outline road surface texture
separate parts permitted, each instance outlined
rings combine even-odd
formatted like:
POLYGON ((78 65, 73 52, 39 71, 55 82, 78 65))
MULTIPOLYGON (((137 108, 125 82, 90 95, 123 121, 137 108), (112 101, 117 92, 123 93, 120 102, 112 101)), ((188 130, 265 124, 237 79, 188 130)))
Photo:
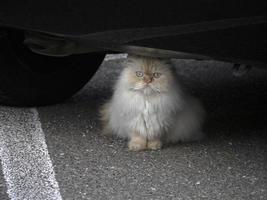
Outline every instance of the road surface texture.
POLYGON ((0 153, 2 170, 0 174, 0 199, 28 199, 41 200, 52 199, 77 200, 90 199, 94 200, 103 199, 113 200, 168 199, 186 200, 193 199, 250 200, 267 199, 267 70, 253 69, 242 77, 234 77, 231 70, 232 64, 212 61, 173 60, 181 81, 190 93, 201 99, 207 111, 208 115, 204 128, 207 136, 203 141, 192 143, 185 143, 168 146, 158 151, 130 152, 127 148, 127 142, 120 139, 106 137, 102 135, 98 118, 98 108, 112 93, 112 86, 122 68, 123 55, 117 56, 109 55, 91 81, 75 96, 63 103, 51 106, 36 108, 20 108, 0 107, 0 153))

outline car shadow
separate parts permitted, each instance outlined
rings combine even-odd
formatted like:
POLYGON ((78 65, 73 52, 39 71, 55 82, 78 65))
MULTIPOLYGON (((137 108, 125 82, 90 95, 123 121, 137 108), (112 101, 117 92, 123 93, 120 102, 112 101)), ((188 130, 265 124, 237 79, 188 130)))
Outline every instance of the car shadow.
MULTIPOLYGON (((216 141, 232 139, 247 139, 257 137, 267 138, 266 130, 267 96, 267 86, 266 82, 267 74, 267 70, 252 70, 252 74, 248 74, 238 78, 232 76, 229 66, 225 68, 215 68, 204 66, 205 70, 201 70, 202 66, 198 66, 199 71, 193 70, 188 70, 186 76, 181 75, 181 71, 177 70, 180 79, 186 89, 192 94, 201 100, 207 112, 207 117, 204 127, 204 131, 207 136, 205 140, 212 141, 216 141)), ((111 97, 113 85, 122 67, 118 66, 115 71, 109 70, 107 79, 102 77, 107 75, 105 71, 107 66, 104 65, 100 70, 84 89, 72 98, 61 104, 55 108, 64 114, 65 118, 73 118, 73 115, 82 119, 84 124, 92 124, 97 132, 101 132, 100 123, 98 119, 98 111, 101 105, 111 97), (105 83, 100 85, 94 84, 104 79, 105 83)), ((191 63, 182 67, 191 68, 191 63)), ((75 118, 72 122, 75 123, 75 118)), ((85 129, 88 126, 84 125, 85 129)), ((81 123, 79 120, 77 123, 81 123)))

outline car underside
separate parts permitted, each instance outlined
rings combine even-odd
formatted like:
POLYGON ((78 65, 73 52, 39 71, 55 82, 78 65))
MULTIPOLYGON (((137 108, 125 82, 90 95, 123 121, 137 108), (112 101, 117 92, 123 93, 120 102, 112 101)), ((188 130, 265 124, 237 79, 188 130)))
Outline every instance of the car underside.
POLYGON ((267 2, 261 1, 239 1, 221 0, 217 1, 205 0, 195 1, 191 0, 183 1, 141 1, 135 2, 115 1, 91 1, 71 0, 66 2, 62 0, 56 1, 49 0, 40 2, 32 0, 18 1, 0 1, 0 43, 1 53, 0 102, 9 105, 44 105, 61 101, 70 96, 78 90, 87 82, 97 69, 103 58, 105 53, 112 52, 121 52, 149 56, 173 58, 207 60, 214 59, 233 63, 237 66, 241 65, 266 68, 267 59, 266 55, 267 49, 267 17, 266 13, 267 7, 267 2), (13 79, 6 79, 15 75, 21 78, 13 79), (60 94, 61 87, 66 88, 64 93, 60 94), (57 79, 48 85, 47 81, 57 79), (21 65, 15 69, 14 65, 21 65))

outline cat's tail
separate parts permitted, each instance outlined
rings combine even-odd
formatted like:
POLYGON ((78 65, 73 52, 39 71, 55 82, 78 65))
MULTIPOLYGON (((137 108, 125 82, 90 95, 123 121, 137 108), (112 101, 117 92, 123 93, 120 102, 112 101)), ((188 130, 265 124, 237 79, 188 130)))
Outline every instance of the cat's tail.
POLYGON ((111 103, 109 102, 107 102, 101 106, 99 110, 99 118, 101 123, 102 129, 102 133, 105 135, 110 135, 112 132, 112 130, 109 124, 110 120, 110 107, 111 103))
POLYGON ((171 143, 180 141, 183 142, 187 142, 199 140, 203 138, 205 136, 201 129, 203 125, 205 117, 206 114, 204 109, 200 102, 196 99, 192 97, 190 97, 189 99, 188 97, 184 110, 179 113, 178 113, 175 125, 173 130, 167 139, 167 142, 171 143))

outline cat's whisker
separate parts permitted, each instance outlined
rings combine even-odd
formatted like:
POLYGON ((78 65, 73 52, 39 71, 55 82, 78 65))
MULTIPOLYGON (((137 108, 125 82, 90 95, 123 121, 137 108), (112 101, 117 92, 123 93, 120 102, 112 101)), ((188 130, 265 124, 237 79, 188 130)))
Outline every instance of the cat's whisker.
POLYGON ((136 85, 135 83, 134 89, 136 90, 140 90, 145 88, 145 85, 141 83, 137 83, 136 85))
POLYGON ((158 93, 161 93, 161 90, 159 88, 155 87, 152 85, 149 87, 154 91, 158 93))

